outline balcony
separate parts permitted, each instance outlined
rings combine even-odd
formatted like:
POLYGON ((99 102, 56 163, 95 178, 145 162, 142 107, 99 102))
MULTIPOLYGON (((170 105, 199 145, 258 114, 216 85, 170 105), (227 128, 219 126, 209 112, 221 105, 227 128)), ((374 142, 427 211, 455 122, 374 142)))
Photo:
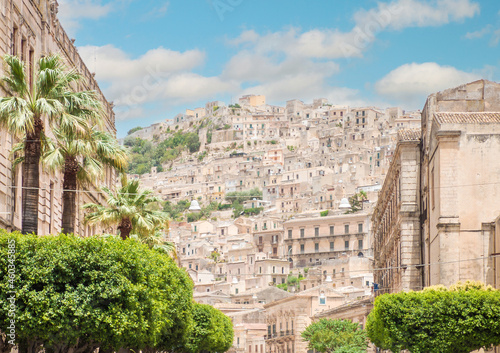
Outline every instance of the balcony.
POLYGON ((284 338, 289 337, 294 335, 294 331, 293 329, 291 330, 282 330, 278 332, 276 332, 270 335, 269 334, 264 336, 265 340, 276 339, 280 338, 284 338))
POLYGON ((356 236, 358 238, 366 236, 366 232, 361 233, 357 232, 356 233, 338 234, 321 234, 317 236, 309 236, 307 237, 301 236, 298 238, 284 238, 285 242, 295 241, 302 240, 309 240, 307 239, 315 240, 323 238, 344 237, 356 236))

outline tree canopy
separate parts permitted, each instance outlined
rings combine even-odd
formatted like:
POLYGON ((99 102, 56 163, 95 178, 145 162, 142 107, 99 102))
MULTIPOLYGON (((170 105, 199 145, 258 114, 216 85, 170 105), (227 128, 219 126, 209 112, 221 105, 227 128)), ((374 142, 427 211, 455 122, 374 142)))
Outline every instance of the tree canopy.
POLYGON ((395 352, 406 349, 413 353, 464 353, 500 344, 500 291, 484 285, 478 282, 465 282, 447 288, 443 286, 430 287, 418 292, 404 292, 392 294, 385 294, 376 298, 374 308, 368 317, 367 326, 368 336, 374 344, 383 349, 389 349, 395 352))
POLYGON ((34 353, 42 347, 54 352, 66 352, 72 348, 76 352, 91 352, 96 348, 106 351, 127 348, 137 351, 151 347, 157 347, 162 342, 170 342, 171 347, 161 346, 171 349, 181 344, 191 325, 192 297, 192 283, 186 272, 178 268, 171 258, 131 239, 125 241, 113 238, 104 239, 97 237, 81 238, 70 235, 47 236, 41 237, 11 233, 0 230, 0 327, 8 327, 11 319, 8 312, 10 291, 8 280, 8 245, 14 246, 15 266, 15 319, 16 343, 19 343, 21 352, 34 353))
POLYGON ((194 326, 188 337, 188 342, 186 343, 189 353, 196 353, 204 351, 211 353, 214 352, 225 352, 232 346, 233 338, 233 327, 230 318, 225 315, 220 311, 207 304, 201 304, 195 303, 193 307, 193 316, 194 326))
POLYGON ((159 167, 163 164, 174 160, 181 155, 183 150, 187 150, 191 153, 198 152, 200 147, 200 140, 197 132, 187 132, 177 131, 171 133, 166 139, 158 143, 154 143, 150 141, 139 138, 134 138, 130 136, 126 137, 123 144, 129 148, 130 152, 130 160, 128 173, 133 174, 140 174, 149 173, 153 166, 159 167))
POLYGON ((308 349, 314 349, 319 352, 332 353, 332 352, 341 353, 359 353, 366 352, 368 345, 366 333, 358 323, 354 323, 348 320, 322 319, 313 323, 306 327, 305 331, 301 334, 303 339, 309 342, 308 349))

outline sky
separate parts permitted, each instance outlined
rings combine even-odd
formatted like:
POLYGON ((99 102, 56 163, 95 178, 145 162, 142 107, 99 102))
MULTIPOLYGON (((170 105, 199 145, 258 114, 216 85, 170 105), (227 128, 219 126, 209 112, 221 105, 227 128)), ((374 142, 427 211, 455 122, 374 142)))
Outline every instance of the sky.
POLYGON ((406 110, 422 109, 428 94, 482 78, 500 82, 500 2, 496 0, 398 0, 386 1, 364 0, 173 0, 162 1, 141 0, 59 0, 59 19, 71 38, 75 38, 80 55, 97 79, 107 99, 114 102, 118 137, 124 137, 131 128, 150 125, 173 117, 189 108, 204 107, 206 102, 220 100, 229 104, 238 102, 238 98, 246 94, 264 94, 268 104, 284 106, 287 100, 296 99, 309 103, 315 98, 327 98, 331 104, 358 106, 376 106, 380 108, 399 106, 406 110))

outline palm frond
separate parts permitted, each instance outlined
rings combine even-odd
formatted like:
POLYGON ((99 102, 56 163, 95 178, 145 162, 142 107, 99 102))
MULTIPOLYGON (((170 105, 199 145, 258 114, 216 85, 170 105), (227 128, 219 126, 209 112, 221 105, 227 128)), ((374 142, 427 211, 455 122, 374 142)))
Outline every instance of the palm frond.
POLYGON ((4 55, 3 59, 6 65, 5 72, 8 72, 7 76, 2 79, 8 88, 15 94, 20 97, 24 97, 25 98, 29 96, 29 89, 26 78, 25 68, 25 64, 21 59, 16 56, 8 55, 4 55))

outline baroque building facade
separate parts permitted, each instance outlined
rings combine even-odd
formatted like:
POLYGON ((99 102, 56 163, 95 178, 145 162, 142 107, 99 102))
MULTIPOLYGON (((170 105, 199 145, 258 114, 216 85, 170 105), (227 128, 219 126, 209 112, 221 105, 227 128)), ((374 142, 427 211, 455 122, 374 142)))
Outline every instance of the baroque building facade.
MULTIPOLYGON (((58 4, 56 0, 0 0, 0 56, 8 54, 19 56, 24 62, 29 73, 29 80, 33 80, 36 63, 41 56, 56 53, 60 55, 68 68, 75 68, 84 78, 81 89, 95 90, 102 100, 105 113, 105 130, 116 136, 115 121, 112 103, 107 102, 94 78, 94 74, 90 72, 80 56, 74 43, 74 39, 70 39, 57 18, 58 4)), ((20 166, 13 170, 10 154, 13 146, 17 142, 6 130, 0 130, 0 227, 12 230, 21 228, 21 193, 22 178, 20 166)), ((61 232, 62 200, 62 176, 49 174, 41 169, 40 174, 40 187, 38 235, 61 232)), ((96 187, 77 193, 77 204, 81 205, 88 202, 94 202, 103 203, 106 199, 98 193, 96 187)), ((116 175, 112 169, 108 168, 100 180, 96 180, 96 186, 103 184, 110 186, 115 185, 116 175)), ((90 235, 96 232, 95 228, 86 227, 82 224, 83 213, 80 209, 77 214, 76 228, 80 234, 90 235)), ((11 94, 0 84, 0 96, 11 94)), ((50 135, 50 131, 45 120, 46 133, 50 135)), ((3 68, 0 74, 4 75, 3 68)))
POLYGON ((425 287, 439 284, 448 286, 459 281, 476 280, 500 288, 499 252, 500 239, 498 227, 500 212, 499 186, 497 178, 500 172, 500 84, 484 80, 480 80, 430 95, 423 110, 421 131, 408 131, 401 133, 395 155, 373 216, 375 261, 374 278, 379 287, 377 293, 417 290, 425 287))

